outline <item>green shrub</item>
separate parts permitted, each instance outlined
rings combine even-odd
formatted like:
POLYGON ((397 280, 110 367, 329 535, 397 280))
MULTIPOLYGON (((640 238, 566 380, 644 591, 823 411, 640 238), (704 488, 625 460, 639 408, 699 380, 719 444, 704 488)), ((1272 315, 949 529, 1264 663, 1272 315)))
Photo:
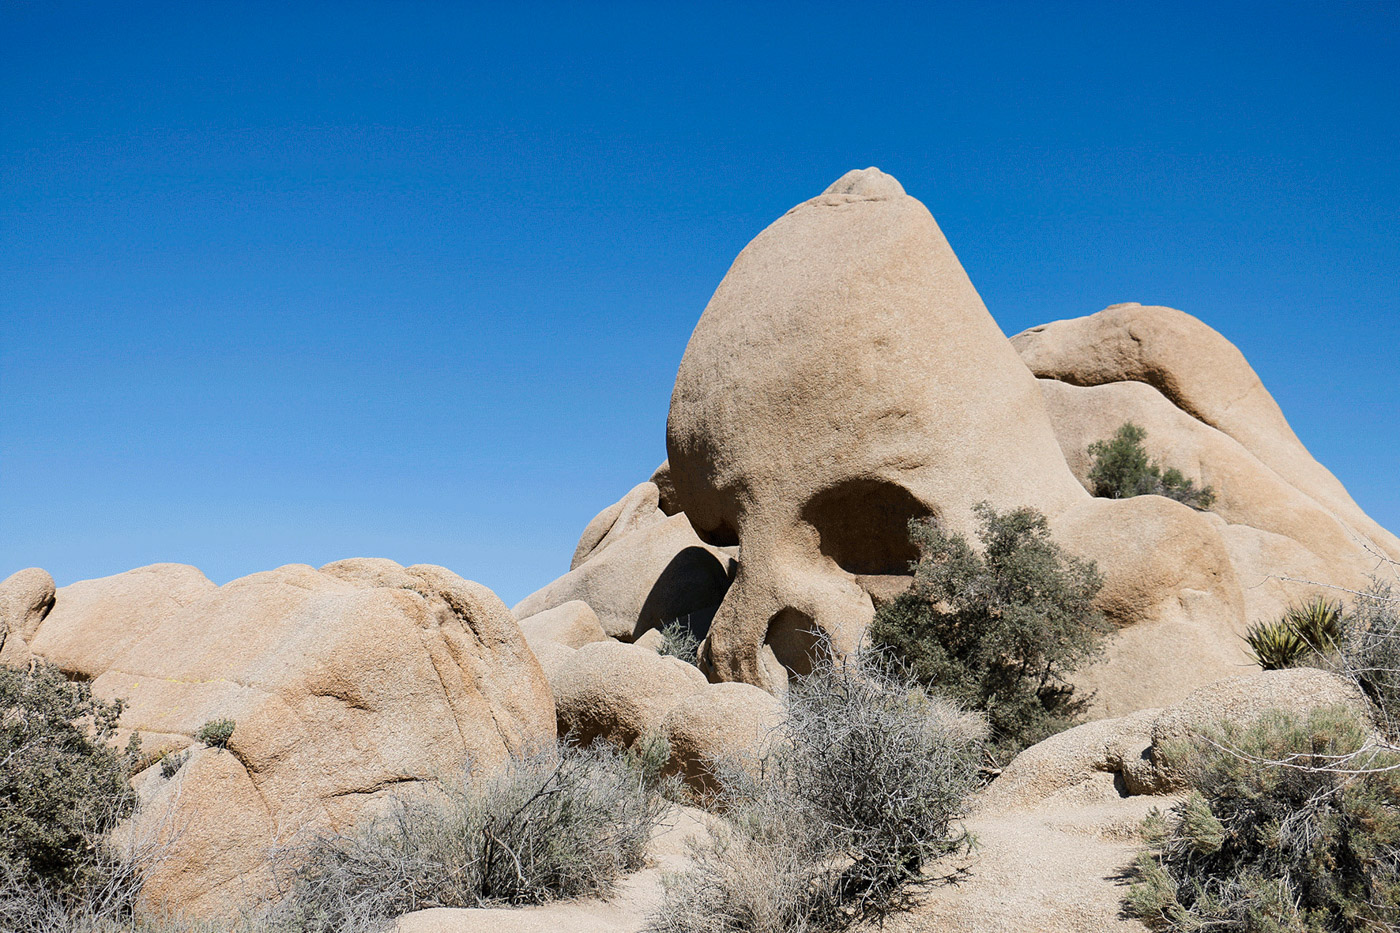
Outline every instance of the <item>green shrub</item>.
POLYGON ((57 894, 74 892, 93 882, 101 856, 101 837, 134 808, 134 795, 128 785, 127 760, 107 745, 123 705, 93 699, 89 683, 68 680, 53 666, 35 664, 26 670, 0 667, 0 871, 13 882, 39 882, 57 894))
POLYGON ((221 718, 205 722, 194 735, 194 739, 210 747, 219 748, 227 748, 237 725, 233 719, 221 718))
POLYGON ((469 779, 416 799, 397 799, 390 814, 349 834, 323 836, 283 857, 294 866, 291 890, 267 921, 286 929, 331 933, 354 923, 372 925, 420 908, 530 904, 561 898, 605 893, 623 873, 640 868, 646 844, 664 806, 632 759, 603 742, 587 749, 566 745, 533 755, 513 757, 499 775, 469 779))
POLYGON ((1400 756, 1367 746, 1368 726, 1353 710, 1337 707, 1315 711, 1305 720, 1277 711, 1247 725, 1224 722, 1213 732, 1180 742, 1166 753, 1183 768, 1191 793, 1165 817, 1156 812, 1143 827, 1150 849, 1139 857, 1125 909, 1154 929, 1177 931, 1223 930, 1244 933, 1353 933, 1396 929, 1400 921, 1400 769, 1400 756))
POLYGON ((1257 622, 1244 635, 1255 660, 1263 670, 1274 670, 1308 665, 1316 666, 1325 662, 1338 650, 1343 638, 1343 617, 1341 604, 1316 596, 1304 604, 1291 607, 1277 620, 1257 622))
POLYGON ((161 776, 169 780, 176 774, 189 758, 189 750, 184 751, 167 753, 159 759, 161 776))
POLYGON ((878 609, 870 631, 873 643, 888 650, 920 684, 937 690, 968 707, 985 713, 991 726, 993 760, 1005 762, 1024 748, 1073 724, 1086 700, 1075 697, 1067 675, 1097 655, 1108 624, 1092 603, 1103 582, 1094 564, 1066 554, 1051 540, 1047 521, 1041 513, 1025 508, 999 513, 985 504, 979 506, 981 553, 959 535, 947 532, 928 520, 910 522, 910 535, 921 551, 911 591, 878 609))
POLYGON ((1129 422, 1122 425, 1111 439, 1092 443, 1088 449, 1092 462, 1089 478, 1095 496, 1114 499, 1121 499, 1144 495, 1161 495, 1183 503, 1197 510, 1209 510, 1215 501, 1215 493, 1211 486, 1200 487, 1175 468, 1164 468, 1150 459, 1141 443, 1148 433, 1138 425, 1129 422))
POLYGON ((725 819, 712 829, 712 843, 695 849, 690 868, 666 879, 666 896, 648 928, 659 933, 815 933, 844 930, 904 907, 921 886, 933 880, 924 872, 943 857, 967 851, 970 839, 957 824, 977 783, 984 723, 947 700, 931 698, 910 681, 892 674, 890 666, 857 659, 839 670, 826 665, 794 683, 786 699, 786 716, 763 760, 727 771, 719 798, 725 819))

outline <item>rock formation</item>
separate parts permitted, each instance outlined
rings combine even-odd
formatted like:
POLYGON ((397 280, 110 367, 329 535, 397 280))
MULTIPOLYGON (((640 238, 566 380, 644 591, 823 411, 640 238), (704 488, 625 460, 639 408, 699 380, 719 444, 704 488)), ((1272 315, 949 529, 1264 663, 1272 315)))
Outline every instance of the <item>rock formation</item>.
POLYGON ((95 696, 126 699, 119 736, 136 733, 147 756, 190 748, 194 753, 171 779, 155 764, 136 780, 146 807, 134 832, 167 842, 170 849, 148 878, 142 896, 151 911, 172 905, 189 914, 219 914, 261 888, 270 848, 313 828, 347 828, 382 804, 387 795, 503 761, 506 755, 555 739, 554 707, 544 676, 507 608, 489 590, 436 566, 403 567, 386 560, 350 560, 319 569, 295 564, 216 586, 191 566, 161 565, 62 588, 30 643, 34 654, 93 681, 95 696), (192 740, 204 722, 225 718, 236 722, 227 750, 202 746, 192 740))

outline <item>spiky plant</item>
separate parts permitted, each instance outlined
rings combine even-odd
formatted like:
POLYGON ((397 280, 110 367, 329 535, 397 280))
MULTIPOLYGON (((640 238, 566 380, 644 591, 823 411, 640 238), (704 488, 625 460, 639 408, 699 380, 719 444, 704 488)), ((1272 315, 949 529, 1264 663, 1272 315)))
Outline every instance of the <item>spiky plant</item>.
POLYGON ((1342 639, 1342 606, 1338 603, 1318 596, 1301 605, 1291 607, 1286 613, 1283 620, 1305 641, 1312 650, 1320 655, 1326 655, 1336 650, 1342 639))
POLYGON ((1309 644, 1286 617, 1278 619, 1258 622, 1249 628, 1244 637, 1256 661, 1263 670, 1278 670, 1296 666, 1311 650, 1309 644))

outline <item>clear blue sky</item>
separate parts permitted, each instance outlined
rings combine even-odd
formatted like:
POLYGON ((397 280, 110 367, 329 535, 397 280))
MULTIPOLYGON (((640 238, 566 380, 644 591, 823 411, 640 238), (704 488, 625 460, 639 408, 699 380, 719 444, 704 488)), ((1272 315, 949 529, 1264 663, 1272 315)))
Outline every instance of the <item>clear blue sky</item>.
POLYGON ((277 3, 272 4, 0 2, 0 574, 39 564, 64 583, 162 560, 194 563, 218 582, 276 565, 366 555, 445 565, 514 601, 564 571, 583 525, 664 459, 664 421, 675 371, 694 322, 737 251, 766 224, 852 167, 881 166, 932 209, 1005 333, 1123 301, 1170 304, 1199 316, 1241 346, 1305 442, 1382 524, 1400 527, 1400 3, 821 5, 277 3))

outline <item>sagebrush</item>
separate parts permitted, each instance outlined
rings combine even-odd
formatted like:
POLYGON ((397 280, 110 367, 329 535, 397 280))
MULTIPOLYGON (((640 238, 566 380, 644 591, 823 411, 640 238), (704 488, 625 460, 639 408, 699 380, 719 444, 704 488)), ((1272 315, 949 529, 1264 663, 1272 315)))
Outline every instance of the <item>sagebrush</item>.
POLYGON ((1075 695, 1068 675, 1098 655, 1109 625, 1092 603, 1103 583, 1095 564, 1067 554, 1051 539, 1046 516, 1028 507, 1000 513, 986 504, 978 505, 980 552, 963 537, 927 520, 911 521, 909 534, 920 550, 911 591, 878 609, 870 631, 872 641, 895 657, 922 686, 942 692, 967 707, 984 712, 991 728, 991 751, 995 762, 1003 763, 1028 746, 1076 723, 1088 698, 1075 695))
POLYGON ((915 892, 938 877, 929 871, 941 858, 966 851, 971 841, 960 825, 968 796, 977 785, 984 722, 945 699, 928 697, 912 680, 892 675, 889 665, 858 658, 837 669, 828 665, 793 683, 785 702, 786 716, 762 759, 723 773, 718 800, 725 818, 712 831, 712 843, 695 848, 691 868, 668 879, 664 903, 649 928, 659 933, 818 933, 843 930, 907 906, 915 892))
POLYGON ((1189 781, 1190 795, 1167 815, 1155 814, 1144 827, 1150 848, 1136 862, 1136 879, 1126 899, 1127 911, 1155 929, 1177 931, 1223 930, 1246 933, 1356 933, 1397 929, 1400 919, 1400 756, 1369 744, 1369 725, 1353 709, 1334 707, 1317 710, 1305 719, 1277 710, 1248 725, 1224 722, 1215 729, 1179 742, 1167 752, 1189 781))
POLYGON ((664 806, 641 764, 647 757, 629 755, 604 744, 586 749, 567 744, 514 758, 498 773, 450 783, 417 799, 398 799, 389 814, 351 833, 320 836, 302 848, 283 853, 293 881, 272 919, 291 930, 325 933, 430 907, 471 907, 540 903, 553 899, 605 893, 620 876, 641 866, 646 844, 664 806))

